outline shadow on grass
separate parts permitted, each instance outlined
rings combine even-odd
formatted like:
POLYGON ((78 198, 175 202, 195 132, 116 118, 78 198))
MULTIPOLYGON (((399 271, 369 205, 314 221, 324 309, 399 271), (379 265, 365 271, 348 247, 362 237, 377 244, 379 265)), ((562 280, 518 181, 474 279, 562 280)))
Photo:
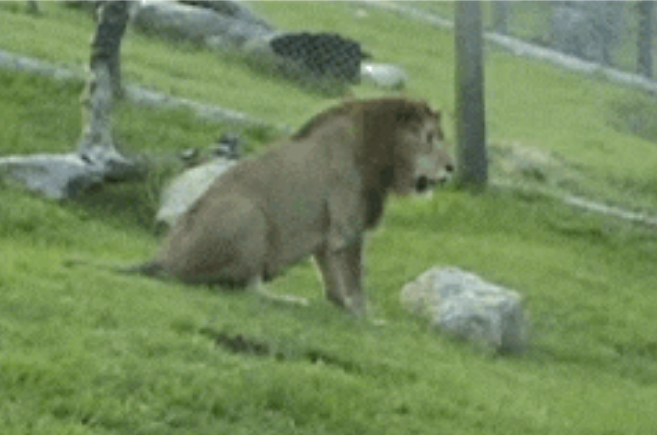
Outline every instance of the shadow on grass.
POLYGON ((364 368, 356 362, 349 359, 316 347, 297 349, 280 349, 275 344, 269 343, 267 341, 239 333, 231 334, 225 331, 217 331, 206 326, 199 331, 200 334, 210 339, 214 342, 216 347, 235 354, 240 354, 252 356, 270 357, 280 362, 288 360, 306 361, 312 364, 318 364, 327 365, 341 370, 347 373, 354 373, 359 374, 364 372, 364 368))
POLYGON ((109 183, 89 191, 69 204, 70 208, 82 210, 91 220, 103 222, 115 227, 128 230, 136 228, 140 231, 154 235, 158 235, 162 232, 155 224, 154 218, 157 210, 157 192, 150 183, 141 181, 125 183, 109 183))

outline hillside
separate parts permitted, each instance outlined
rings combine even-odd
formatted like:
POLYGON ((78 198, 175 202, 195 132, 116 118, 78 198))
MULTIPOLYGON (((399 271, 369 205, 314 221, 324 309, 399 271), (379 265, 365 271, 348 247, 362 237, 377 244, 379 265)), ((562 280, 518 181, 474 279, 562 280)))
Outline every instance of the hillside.
MULTIPOLYGON (((656 229, 574 209, 534 190, 580 195, 657 216, 657 147, 648 133, 653 120, 642 116, 657 111, 654 98, 513 56, 489 47, 486 63, 489 134, 495 180, 523 186, 522 190, 495 187, 477 196, 445 188, 430 201, 393 200, 383 226, 368 244, 367 290, 376 316, 388 321, 382 327, 354 319, 325 302, 312 264, 304 262, 271 285, 271 291, 310 298, 309 308, 280 306, 250 295, 121 276, 91 268, 66 268, 63 260, 82 257, 109 264, 130 264, 150 256, 160 240, 152 223, 158 192, 169 170, 155 173, 143 184, 109 185, 72 203, 54 204, 4 184, 0 190, 0 413, 3 434, 438 434, 649 434, 657 431, 657 326, 654 321, 657 244, 656 229), (459 266, 523 293, 532 318, 531 348, 521 356, 489 356, 435 334, 399 307, 399 290, 404 283, 435 264, 459 266)), ((300 125, 309 114, 332 103, 327 98, 250 69, 235 59, 222 59, 189 46, 169 44, 131 32, 124 42, 125 79, 177 95, 230 107, 279 124, 300 125)), ((252 6, 280 28, 337 30, 363 42, 379 60, 403 65, 411 78, 407 93, 425 98, 449 114, 454 103, 452 34, 378 10, 356 15, 358 4, 321 2, 265 2, 252 6)), ((0 154, 71 150, 78 134, 80 83, 0 71, 0 154)), ((21 3, 0 2, 0 48, 79 68, 84 64, 92 22, 82 13, 44 2, 45 14, 37 18, 24 15, 21 3)), ((158 155, 205 144, 234 127, 201 121, 185 111, 152 110, 123 103, 117 109, 116 134, 128 152, 158 155)), ((257 151, 279 134, 276 130, 242 130, 249 150, 257 151)), ((380 91, 365 84, 354 89, 357 95, 377 95, 380 91)), ((449 116, 446 120, 449 136, 453 130, 449 116)))

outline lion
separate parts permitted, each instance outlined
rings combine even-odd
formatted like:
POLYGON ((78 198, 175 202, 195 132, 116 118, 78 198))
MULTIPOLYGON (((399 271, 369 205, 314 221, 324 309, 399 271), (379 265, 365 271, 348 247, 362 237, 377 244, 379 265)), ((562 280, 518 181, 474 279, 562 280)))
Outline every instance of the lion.
POLYGON ((169 277, 191 284, 213 284, 242 287, 256 287, 280 274, 288 267, 309 256, 313 256, 322 278, 326 297, 333 303, 359 315, 366 311, 366 302, 362 287, 364 235, 380 222, 389 193, 403 195, 426 192, 449 177, 454 168, 452 159, 442 144, 444 137, 440 124, 440 113, 431 109, 425 102, 398 97, 346 101, 315 116, 289 138, 258 157, 244 160, 232 167, 201 196, 170 230, 154 260, 130 270, 143 274, 169 277))

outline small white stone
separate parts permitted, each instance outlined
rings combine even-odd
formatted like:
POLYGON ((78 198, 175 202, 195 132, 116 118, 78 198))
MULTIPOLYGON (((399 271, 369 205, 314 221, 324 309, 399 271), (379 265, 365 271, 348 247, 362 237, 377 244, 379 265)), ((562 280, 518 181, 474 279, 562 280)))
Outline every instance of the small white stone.
POLYGON ((361 63, 361 78, 372 82, 377 86, 388 89, 402 89, 408 80, 408 76, 401 68, 394 65, 389 64, 361 63))

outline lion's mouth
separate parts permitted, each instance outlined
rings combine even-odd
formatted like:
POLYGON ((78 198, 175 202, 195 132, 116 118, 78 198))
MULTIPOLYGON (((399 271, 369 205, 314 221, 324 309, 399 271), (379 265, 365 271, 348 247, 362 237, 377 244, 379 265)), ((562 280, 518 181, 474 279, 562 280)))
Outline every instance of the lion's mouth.
POLYGON ((416 179, 415 187, 415 191, 420 194, 430 191, 434 190, 437 186, 441 186, 446 184, 450 180, 450 176, 446 176, 434 179, 425 176, 421 176, 416 179))
POLYGON ((415 188, 416 192, 420 193, 424 193, 435 188, 439 181, 430 179, 425 176, 419 176, 416 181, 415 188))

